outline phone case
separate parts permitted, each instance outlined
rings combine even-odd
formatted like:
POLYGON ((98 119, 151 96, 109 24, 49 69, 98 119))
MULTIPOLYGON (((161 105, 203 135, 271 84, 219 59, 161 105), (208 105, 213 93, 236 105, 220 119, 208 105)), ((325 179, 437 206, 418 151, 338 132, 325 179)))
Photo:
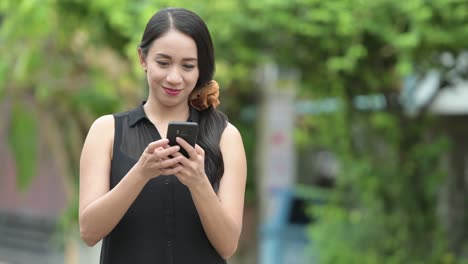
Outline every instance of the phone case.
MULTIPOLYGON (((180 137, 187 141, 191 146, 195 146, 198 136, 198 124, 195 122, 189 122, 171 121, 168 125, 167 137, 169 140, 169 145, 173 146, 179 144, 175 141, 176 137, 180 137)), ((182 146, 179 151, 182 154, 186 157, 189 158, 188 154, 182 146)))

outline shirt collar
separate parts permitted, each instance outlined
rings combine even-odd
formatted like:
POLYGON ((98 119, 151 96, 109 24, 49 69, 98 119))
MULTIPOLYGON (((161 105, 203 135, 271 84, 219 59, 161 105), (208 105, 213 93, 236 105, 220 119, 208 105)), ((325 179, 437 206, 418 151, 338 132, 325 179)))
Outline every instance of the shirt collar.
POLYGON ((143 119, 145 119, 149 120, 146 115, 144 111, 143 105, 147 102, 145 101, 144 101, 141 103, 135 108, 129 112, 129 126, 132 127, 138 122, 143 119))
MULTIPOLYGON (((129 112, 129 126, 132 127, 141 120, 145 119, 149 121, 148 117, 147 117, 143 107, 146 102, 147 101, 142 101, 138 106, 129 112)), ((190 115, 188 119, 188 121, 195 122, 199 123, 199 112, 195 109, 191 107, 190 108, 190 115)))

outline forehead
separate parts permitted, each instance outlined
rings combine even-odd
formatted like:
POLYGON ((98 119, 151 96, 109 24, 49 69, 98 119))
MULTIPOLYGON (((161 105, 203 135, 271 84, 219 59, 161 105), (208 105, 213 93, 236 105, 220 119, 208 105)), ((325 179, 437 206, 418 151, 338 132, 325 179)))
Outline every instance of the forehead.
POLYGON ((158 38, 154 40, 152 45, 149 51, 149 54, 163 54, 168 55, 173 58, 193 58, 197 59, 197 47, 195 41, 189 36, 178 31, 174 30, 170 30, 162 35, 158 38))

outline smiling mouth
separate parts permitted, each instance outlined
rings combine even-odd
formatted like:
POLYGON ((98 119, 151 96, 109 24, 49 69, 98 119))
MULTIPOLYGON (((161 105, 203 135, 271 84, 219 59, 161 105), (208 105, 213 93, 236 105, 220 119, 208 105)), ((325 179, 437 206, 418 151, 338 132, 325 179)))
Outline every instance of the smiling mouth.
POLYGON ((165 88, 164 86, 163 90, 168 94, 172 96, 175 96, 177 95, 182 91, 179 89, 165 88))

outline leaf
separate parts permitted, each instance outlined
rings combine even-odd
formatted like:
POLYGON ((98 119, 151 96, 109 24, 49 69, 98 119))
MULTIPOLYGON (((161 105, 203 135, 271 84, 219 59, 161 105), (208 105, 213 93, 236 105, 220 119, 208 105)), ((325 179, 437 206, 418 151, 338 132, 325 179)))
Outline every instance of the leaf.
POLYGON ((21 102, 15 102, 12 111, 10 124, 8 133, 9 135, 9 146, 13 154, 16 166, 17 176, 17 186, 19 190, 24 192, 31 184, 36 172, 37 164, 38 135, 37 128, 37 121, 32 111, 28 111, 26 107, 21 102))
MULTIPOLYGON (((6 74, 7 69, 7 65, 4 63, 0 62, 0 83, 4 82, 6 80, 7 72, 6 74)), ((2 99, 4 97, 5 91, 6 90, 5 85, 0 85, 0 99, 2 99)))

